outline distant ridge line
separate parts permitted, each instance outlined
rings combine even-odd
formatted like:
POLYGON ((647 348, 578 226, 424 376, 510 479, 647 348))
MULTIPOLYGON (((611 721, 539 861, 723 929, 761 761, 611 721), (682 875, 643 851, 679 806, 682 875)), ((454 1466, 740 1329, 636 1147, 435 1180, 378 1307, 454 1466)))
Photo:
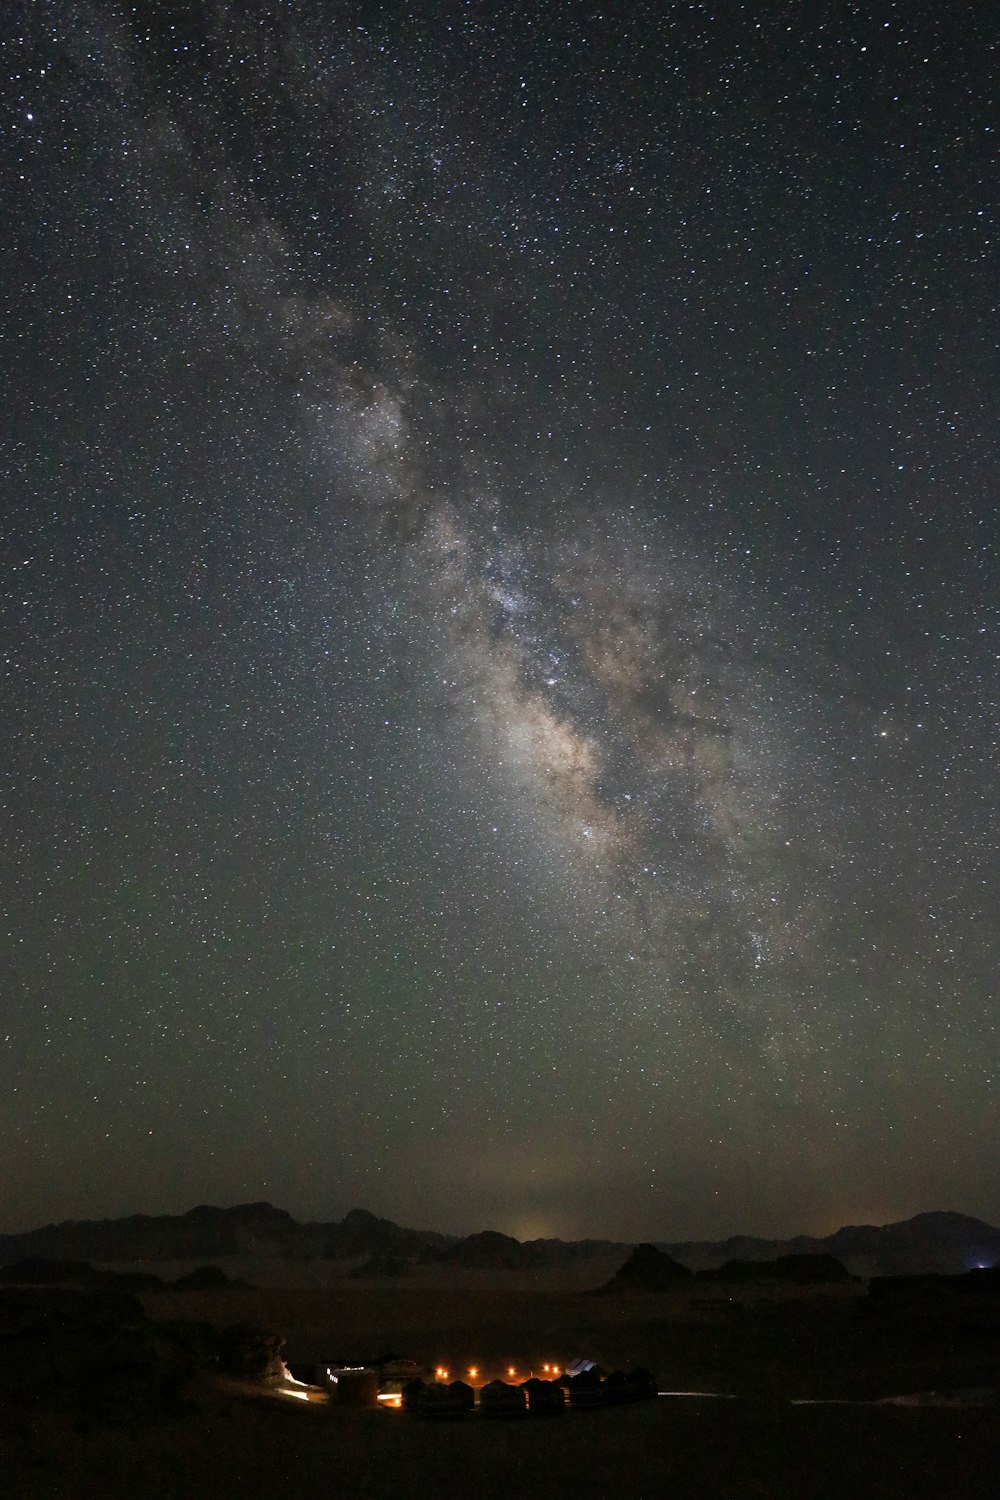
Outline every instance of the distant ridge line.
MULTIPOLYGON (((597 1256, 629 1255, 636 1241, 535 1239, 526 1242, 490 1229, 463 1237, 405 1227, 361 1209, 352 1209, 341 1221, 297 1221, 286 1211, 262 1201, 223 1208, 202 1203, 179 1215, 133 1215, 115 1219, 65 1221, 14 1234, 0 1235, 0 1265, 31 1256, 93 1262, 203 1260, 237 1255, 295 1259, 332 1258, 370 1265, 372 1275, 391 1276, 422 1265, 500 1271, 567 1267, 597 1256)), ((952 1274, 1000 1262, 1000 1228, 954 1211, 931 1211, 885 1225, 847 1225, 824 1237, 798 1235, 784 1241, 737 1235, 718 1241, 657 1241, 655 1247, 693 1270, 712 1269, 729 1260, 771 1260, 790 1255, 834 1255, 854 1274, 865 1276, 938 1272, 952 1274)))

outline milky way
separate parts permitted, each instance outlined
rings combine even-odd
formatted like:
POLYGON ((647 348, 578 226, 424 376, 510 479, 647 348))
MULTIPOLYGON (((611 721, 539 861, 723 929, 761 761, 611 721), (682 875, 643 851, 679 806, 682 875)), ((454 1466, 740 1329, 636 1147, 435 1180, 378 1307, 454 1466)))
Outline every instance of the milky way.
POLYGON ((2 1136, 11 1223, 267 1197, 301 1215, 338 1215, 354 1205, 440 1228, 657 1236, 805 1229, 947 1206, 998 1218, 995 1097, 997 584, 994 113, 986 19, 962 26, 891 4, 853 19, 826 5, 791 23, 642 6, 623 22, 443 5, 401 20, 372 7, 204 4, 38 4, 9 30, 3 185, 19 240, 5 244, 4 804, 2 1136))

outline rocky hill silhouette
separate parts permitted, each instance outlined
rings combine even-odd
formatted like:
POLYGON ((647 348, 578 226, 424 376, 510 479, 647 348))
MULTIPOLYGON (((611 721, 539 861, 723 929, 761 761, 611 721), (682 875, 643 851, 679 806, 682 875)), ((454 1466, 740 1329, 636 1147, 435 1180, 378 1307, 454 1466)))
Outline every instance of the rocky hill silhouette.
POLYGON ((694 1274, 704 1280, 716 1280, 729 1283, 782 1282, 792 1286, 829 1285, 851 1280, 851 1275, 842 1262, 832 1255, 824 1253, 782 1255, 766 1260, 730 1260, 715 1268, 702 1270, 694 1274))
POLYGON ((266 1203, 252 1203, 225 1209, 201 1204, 182 1215, 147 1216, 137 1215, 121 1219, 68 1222, 46 1226, 23 1234, 0 1236, 0 1263, 28 1257, 92 1262, 158 1260, 210 1260, 233 1255, 289 1256, 301 1251, 307 1226, 298 1225, 291 1215, 266 1203))
POLYGON ((272 1258, 349 1258, 389 1253, 412 1258, 447 1247, 455 1238, 434 1232, 407 1229, 358 1208, 337 1223, 297 1222, 290 1214, 263 1201, 226 1208, 201 1205, 181 1215, 138 1215, 119 1219, 64 1222, 13 1235, 0 1235, 0 1265, 27 1258, 90 1262, 216 1260, 236 1255, 272 1258))
POLYGON ((974 1218, 954 1212, 924 1212, 906 1220, 883 1225, 846 1226, 825 1237, 797 1236, 783 1241, 737 1236, 718 1242, 686 1242, 658 1243, 658 1247, 697 1270, 717 1268, 728 1261, 771 1261, 789 1255, 833 1255, 851 1274, 863 1276, 930 1274, 956 1274, 1000 1261, 1000 1229, 974 1218))
POLYGON ((238 1325, 215 1329, 211 1324, 152 1320, 135 1297, 119 1290, 16 1286, 0 1288, 0 1409, 22 1417, 41 1408, 62 1408, 80 1418, 122 1423, 181 1413, 180 1398, 199 1373, 228 1375, 265 1385, 278 1383, 284 1375, 281 1354, 283 1339, 262 1329, 238 1325))
MULTIPOLYGON (((463 1237, 405 1227, 358 1208, 339 1221, 300 1223, 284 1210, 263 1202, 224 1208, 202 1205, 180 1215, 137 1215, 119 1219, 63 1222, 16 1234, 0 1235, 0 1267, 28 1259, 87 1262, 197 1261, 214 1263, 232 1256, 298 1259, 331 1258, 370 1263, 376 1276, 380 1265, 391 1266, 395 1276, 403 1269, 422 1265, 503 1271, 569 1267, 594 1256, 620 1254, 624 1263, 634 1246, 619 1241, 541 1239, 523 1242, 491 1229, 463 1237)), ((866 1276, 959 1273, 1000 1262, 1000 1228, 955 1212, 928 1212, 888 1225, 845 1226, 827 1237, 797 1236, 783 1241, 740 1236, 714 1242, 657 1242, 654 1249, 692 1271, 713 1270, 728 1262, 772 1262, 787 1256, 832 1256, 851 1274, 866 1276)))
POLYGON ((639 1243, 608 1284, 607 1290, 632 1290, 655 1291, 671 1289, 692 1279, 692 1271, 668 1254, 649 1243, 639 1243))

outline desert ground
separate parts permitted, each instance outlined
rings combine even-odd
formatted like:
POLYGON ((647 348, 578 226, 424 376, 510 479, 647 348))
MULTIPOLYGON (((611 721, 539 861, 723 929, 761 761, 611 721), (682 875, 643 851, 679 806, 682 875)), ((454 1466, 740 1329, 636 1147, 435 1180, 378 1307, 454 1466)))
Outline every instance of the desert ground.
MULTIPOLYGON (((528 1368, 585 1356, 608 1369, 645 1365, 657 1374, 660 1390, 706 1390, 745 1398, 873 1400, 927 1391, 1000 1385, 1000 1347, 994 1326, 962 1327, 920 1309, 890 1319, 871 1315, 864 1281, 823 1289, 695 1284, 667 1292, 601 1292, 619 1262, 598 1259, 566 1272, 454 1271, 429 1267, 389 1282, 365 1281, 331 1263, 305 1263, 298 1274, 313 1277, 313 1285, 275 1285, 281 1264, 234 1260, 226 1271, 253 1284, 204 1292, 161 1291, 140 1299, 153 1318, 251 1324, 283 1334, 287 1361, 302 1365, 335 1358, 350 1362, 394 1353, 432 1369, 441 1363, 458 1375, 471 1365, 528 1368)), ((188 1266, 144 1263, 165 1278, 188 1266)))
MULTIPOLYGON (((354 1409, 296 1400, 229 1380, 201 1378, 173 1413, 146 1418, 95 1422, 29 1405, 0 1417, 7 1494, 22 1500, 213 1497, 303 1497, 504 1500, 571 1495, 576 1500, 738 1500, 749 1497, 995 1500, 1000 1494, 999 1354, 995 1329, 958 1326, 931 1315, 872 1316, 863 1282, 822 1293, 714 1288, 664 1293, 594 1293, 604 1268, 594 1265, 589 1275, 421 1272, 391 1283, 364 1282, 333 1266, 304 1265, 283 1277, 280 1265, 227 1264, 227 1273, 255 1281, 253 1287, 150 1293, 141 1299, 153 1319, 255 1324, 284 1334, 287 1359, 295 1366, 396 1354, 461 1375, 469 1366, 528 1369, 585 1355, 610 1369, 643 1364, 657 1372, 660 1391, 715 1393, 668 1396, 633 1406, 501 1423, 474 1415, 453 1423, 431 1423, 402 1411, 354 1409)), ((144 1265, 167 1276, 182 1267, 144 1265)))
POLYGON ((140 1429, 53 1430, 52 1424, 17 1434, 6 1461, 6 1493, 22 1500, 110 1500, 122 1496, 178 1500, 211 1497, 263 1500, 327 1496, 342 1500, 407 1497, 417 1500, 510 1500, 514 1497, 581 1497, 585 1500, 750 1500, 863 1500, 905 1496, 909 1500, 992 1500, 1000 1491, 996 1413, 982 1410, 816 1407, 667 1400, 593 1414, 499 1423, 472 1418, 453 1424, 428 1424, 397 1412, 335 1409, 217 1392, 198 1412, 140 1429))

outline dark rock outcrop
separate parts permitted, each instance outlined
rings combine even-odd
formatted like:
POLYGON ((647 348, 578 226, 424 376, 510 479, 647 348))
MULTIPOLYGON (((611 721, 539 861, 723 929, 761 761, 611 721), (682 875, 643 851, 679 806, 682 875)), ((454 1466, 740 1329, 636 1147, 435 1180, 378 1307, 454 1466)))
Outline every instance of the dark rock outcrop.
POLYGON ((0 1292, 0 1404, 63 1407, 100 1419, 134 1419, 169 1410, 205 1356, 190 1331, 151 1323, 134 1297, 119 1293, 75 1290, 66 1287, 9 1289, 0 1292))
POLYGON ((253 1328, 234 1328, 217 1331, 202 1323, 159 1322, 148 1318, 137 1298, 120 1292, 62 1287, 8 1287, 0 1290, 0 1407, 57 1408, 102 1421, 145 1419, 176 1410, 185 1389, 199 1373, 223 1372, 258 1383, 281 1380, 281 1339, 253 1328))
POLYGON ((637 1245, 606 1287, 608 1291, 638 1290, 649 1291, 671 1290, 692 1280, 692 1272, 685 1266, 651 1244, 643 1242, 637 1245))
POLYGON ((222 1289, 248 1288, 250 1284, 237 1278, 231 1278, 219 1267, 212 1265, 203 1265, 190 1272, 177 1278, 173 1284, 174 1289, 188 1291, 212 1291, 222 1289))
POLYGON ((393 1256, 402 1261, 415 1261, 427 1255, 446 1248, 453 1238, 430 1231, 410 1230, 360 1208, 348 1213, 340 1223, 327 1226, 327 1255, 349 1258, 364 1256, 393 1256))
POLYGON ((730 1260, 719 1267, 697 1273, 699 1279, 740 1283, 779 1283, 795 1285, 827 1285, 847 1282, 853 1279, 843 1264, 834 1256, 827 1254, 793 1254, 777 1257, 773 1260, 730 1260))
POLYGON ((533 1268, 537 1263, 528 1247, 515 1239, 495 1231, 483 1231, 469 1236, 453 1245, 436 1257, 438 1263, 469 1269, 491 1269, 500 1270, 533 1268))

